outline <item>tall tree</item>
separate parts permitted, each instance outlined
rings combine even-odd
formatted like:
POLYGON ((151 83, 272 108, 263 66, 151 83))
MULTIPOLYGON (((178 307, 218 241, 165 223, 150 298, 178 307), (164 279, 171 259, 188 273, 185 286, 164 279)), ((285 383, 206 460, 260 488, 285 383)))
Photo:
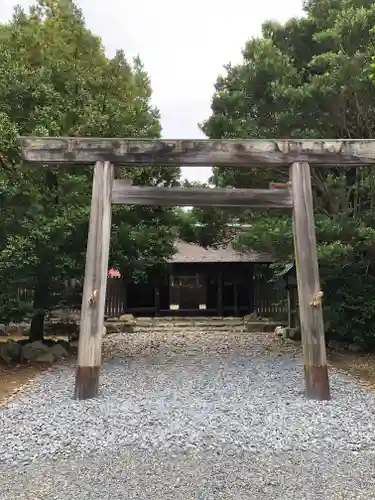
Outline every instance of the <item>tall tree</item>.
MULTIPOLYGON (((152 92, 149 78, 139 59, 130 64, 121 50, 111 59, 106 56, 100 39, 87 29, 82 13, 71 0, 39 0, 27 13, 16 7, 12 21, 0 26, 0 134, 2 167, 0 171, 1 218, 0 281, 8 285, 1 290, 1 304, 8 303, 7 307, 0 307, 0 314, 5 320, 15 313, 9 304, 20 281, 34 286, 34 313, 31 326, 31 340, 42 338, 45 312, 52 304, 54 293, 67 278, 82 276, 86 243, 92 170, 88 167, 32 167, 23 165, 19 158, 18 135, 60 136, 135 137, 159 137, 161 129, 159 112, 150 102, 152 92)), ((127 275, 136 278, 143 275, 172 252, 173 240, 170 228, 175 220, 174 211, 167 209, 152 208, 118 207, 114 209, 111 260, 127 275)), ((179 169, 142 167, 137 169, 117 169, 117 176, 130 176, 135 183, 169 185, 178 181, 179 169)))
MULTIPOLYGON (((243 63, 234 66, 226 65, 225 74, 217 79, 211 115, 202 125, 202 130, 211 138, 239 137, 244 138, 374 138, 375 89, 371 66, 374 44, 375 4, 366 0, 310 0, 305 3, 305 17, 291 19, 284 24, 269 21, 262 26, 262 36, 248 41, 243 52, 243 63)), ((375 177, 372 169, 344 169, 338 168, 312 169, 320 263, 325 290, 329 331, 345 338, 361 337, 375 347, 375 308, 368 291, 375 292, 373 243, 375 225, 373 216, 375 177), (362 309, 358 307, 358 297, 362 297, 362 309), (366 329, 362 318, 366 318, 366 329), (348 293, 353 288, 354 294, 348 293)), ((242 236, 237 245, 255 247, 272 252, 285 259, 292 259, 292 230, 290 217, 278 214, 248 212, 246 216, 253 228, 242 236)), ((214 169, 213 181, 216 185, 242 187, 267 187, 269 181, 287 181, 288 169, 235 169, 222 167, 214 169)))

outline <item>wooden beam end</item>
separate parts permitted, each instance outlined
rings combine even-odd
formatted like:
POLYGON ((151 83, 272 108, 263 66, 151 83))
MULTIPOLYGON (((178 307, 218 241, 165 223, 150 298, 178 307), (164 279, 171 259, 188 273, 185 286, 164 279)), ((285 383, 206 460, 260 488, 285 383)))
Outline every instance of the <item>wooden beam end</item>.
POLYGON ((306 398, 321 401, 327 401, 331 400, 329 383, 328 370, 327 365, 321 366, 304 366, 305 378, 305 388, 306 398))
POLYGON ((94 398, 98 396, 99 390, 99 382, 100 366, 95 366, 91 367, 87 366, 77 366, 74 396, 74 399, 79 400, 84 400, 94 398))

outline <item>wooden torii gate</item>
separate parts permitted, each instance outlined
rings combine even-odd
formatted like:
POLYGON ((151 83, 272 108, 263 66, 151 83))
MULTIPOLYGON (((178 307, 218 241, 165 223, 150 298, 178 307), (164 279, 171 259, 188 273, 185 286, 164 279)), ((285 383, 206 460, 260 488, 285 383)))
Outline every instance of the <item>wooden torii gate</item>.
POLYGON ((311 399, 324 400, 330 399, 321 299, 323 294, 320 288, 310 170, 310 164, 315 167, 328 166, 354 166, 375 164, 375 141, 367 140, 153 140, 90 138, 59 138, 21 137, 22 156, 27 163, 49 165, 72 164, 95 165, 94 172, 84 285, 82 301, 77 370, 74 395, 76 399, 88 399, 98 395, 101 357, 111 224, 111 204, 202 206, 277 208, 287 207, 293 210, 294 241, 302 342, 303 346, 306 396, 311 399), (133 186, 123 180, 114 180, 114 164, 124 165, 197 166, 221 165, 246 168, 253 165, 262 168, 276 166, 290 166, 290 182, 285 189, 221 189, 145 187, 133 186))

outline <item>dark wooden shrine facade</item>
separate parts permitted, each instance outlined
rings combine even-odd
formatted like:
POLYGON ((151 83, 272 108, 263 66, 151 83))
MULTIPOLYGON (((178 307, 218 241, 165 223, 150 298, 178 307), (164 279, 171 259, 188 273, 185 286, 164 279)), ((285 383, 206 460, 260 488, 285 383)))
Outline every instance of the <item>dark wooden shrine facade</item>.
POLYGON ((157 281, 137 284, 122 282, 119 287, 118 279, 109 280, 108 292, 107 315, 116 316, 120 313, 130 313, 136 316, 243 316, 254 310, 254 281, 253 264, 247 264, 241 263, 213 263, 205 264, 199 263, 189 264, 181 263, 171 264, 164 278, 157 281))
POLYGON ((164 276, 149 282, 139 284, 127 283, 120 278, 108 279, 106 310, 107 317, 115 317, 125 313, 130 313, 136 316, 243 316, 255 311, 262 316, 281 315, 287 308, 287 298, 285 292, 275 289, 268 281, 270 259, 266 256, 251 252, 245 254, 234 251, 230 246, 218 249, 210 248, 206 249, 190 243, 179 242, 176 246, 177 252, 171 260, 164 276))

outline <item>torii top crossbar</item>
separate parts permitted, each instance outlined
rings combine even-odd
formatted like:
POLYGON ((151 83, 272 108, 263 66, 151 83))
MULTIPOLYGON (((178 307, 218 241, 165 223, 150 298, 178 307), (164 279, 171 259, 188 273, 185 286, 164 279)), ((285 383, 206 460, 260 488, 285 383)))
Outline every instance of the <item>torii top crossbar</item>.
POLYGON ((244 140, 174 140, 144 139, 53 137, 21 137, 21 147, 24 160, 31 163, 48 164, 90 164, 100 161, 108 161, 114 164, 129 165, 196 166, 224 165, 237 167, 260 166, 286 166, 296 162, 307 162, 315 166, 355 166, 375 164, 375 140, 291 140, 287 139, 269 140, 248 139, 244 140))

